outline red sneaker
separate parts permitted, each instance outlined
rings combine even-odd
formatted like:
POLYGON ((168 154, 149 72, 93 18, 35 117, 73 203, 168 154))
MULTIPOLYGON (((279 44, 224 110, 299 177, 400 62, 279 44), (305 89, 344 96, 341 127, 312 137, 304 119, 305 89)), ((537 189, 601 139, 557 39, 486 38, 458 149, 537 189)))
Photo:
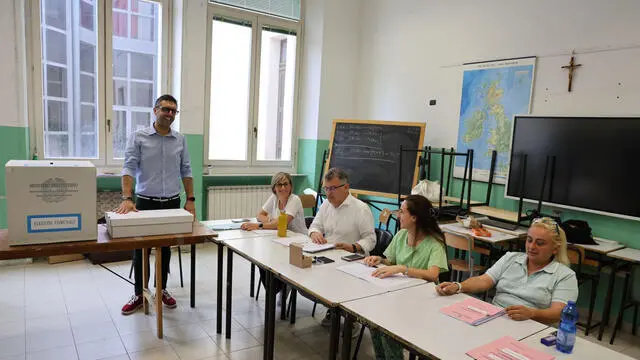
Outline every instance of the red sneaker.
POLYGON ((143 297, 141 296, 133 295, 127 304, 124 305, 122 309, 122 314, 125 315, 129 315, 134 313, 140 308, 143 306, 143 297))
POLYGON ((172 309, 177 307, 176 300, 171 296, 169 292, 165 289, 166 290, 162 290, 162 301, 165 305, 168 308, 172 309))

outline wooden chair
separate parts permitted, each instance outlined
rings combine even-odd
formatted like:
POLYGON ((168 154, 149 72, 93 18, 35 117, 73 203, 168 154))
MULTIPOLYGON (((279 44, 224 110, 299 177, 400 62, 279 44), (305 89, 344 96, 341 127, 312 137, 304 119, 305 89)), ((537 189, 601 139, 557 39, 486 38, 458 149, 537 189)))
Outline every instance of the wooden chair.
POLYGON ((586 257, 584 248, 575 245, 569 244, 567 248, 567 254, 573 269, 575 271, 579 288, 585 284, 590 283, 590 300, 588 316, 586 324, 579 322, 576 324, 585 328, 585 336, 588 335, 591 328, 598 326, 601 323, 591 324, 594 310, 596 297, 599 284, 600 272, 601 264, 597 261, 586 257), (594 273, 585 271, 585 266, 591 267, 598 270, 594 273))
POLYGON ((448 261, 451 270, 451 275, 452 281, 455 273, 457 280, 455 281, 460 281, 462 273, 469 273, 469 277, 473 276, 477 273, 482 273, 488 268, 482 265, 474 265, 473 252, 477 253, 474 240, 471 236, 444 231, 445 238, 445 241, 447 246, 462 252, 461 256, 456 256, 448 261))
POLYGON ((617 318, 614 327, 610 342, 612 346, 617 332, 621 328, 624 311, 630 308, 634 307, 634 313, 632 325, 632 335, 636 335, 637 322, 638 316, 638 311, 640 307, 640 287, 634 286, 634 279, 636 283, 640 275, 640 267, 636 265, 630 265, 631 267, 626 271, 623 292, 621 298, 621 302, 617 318))

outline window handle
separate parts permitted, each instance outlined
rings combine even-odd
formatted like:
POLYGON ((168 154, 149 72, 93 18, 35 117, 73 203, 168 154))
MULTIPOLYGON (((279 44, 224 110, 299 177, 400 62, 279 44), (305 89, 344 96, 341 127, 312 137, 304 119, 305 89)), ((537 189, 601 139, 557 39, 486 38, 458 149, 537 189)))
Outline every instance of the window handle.
POLYGON ((254 138, 257 138, 257 131, 258 133, 257 127, 254 126, 253 129, 254 138))
POLYGON ((108 130, 107 130, 110 134, 111 130, 111 120, 109 119, 106 120, 107 126, 107 127, 108 130))

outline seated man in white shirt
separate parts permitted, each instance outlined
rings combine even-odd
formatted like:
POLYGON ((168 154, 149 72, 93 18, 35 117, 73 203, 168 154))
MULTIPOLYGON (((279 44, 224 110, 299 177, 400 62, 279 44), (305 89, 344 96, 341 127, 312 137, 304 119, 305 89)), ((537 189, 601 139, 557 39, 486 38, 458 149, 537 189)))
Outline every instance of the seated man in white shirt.
MULTIPOLYGON (((323 188, 328 200, 321 205, 309 229, 309 235, 314 243, 324 244, 328 242, 335 243, 335 247, 346 251, 363 253, 367 256, 376 244, 376 238, 372 213, 368 205, 351 195, 349 191, 348 174, 339 168, 331 168, 325 175, 323 181, 323 188)), ((322 323, 325 327, 330 325, 330 312, 328 311, 326 316, 322 323)))

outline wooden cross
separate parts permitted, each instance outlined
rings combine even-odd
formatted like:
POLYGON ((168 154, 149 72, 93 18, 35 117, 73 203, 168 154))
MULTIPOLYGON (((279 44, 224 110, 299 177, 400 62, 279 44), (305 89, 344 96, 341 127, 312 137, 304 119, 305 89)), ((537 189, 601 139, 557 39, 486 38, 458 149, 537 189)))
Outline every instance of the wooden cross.
POLYGON ((567 69, 569 70, 568 77, 569 78, 568 83, 568 92, 572 92, 572 87, 573 73, 575 69, 583 65, 581 64, 575 64, 574 61, 574 57, 573 52, 572 54, 569 65, 565 66, 562 66, 563 69, 567 69))

